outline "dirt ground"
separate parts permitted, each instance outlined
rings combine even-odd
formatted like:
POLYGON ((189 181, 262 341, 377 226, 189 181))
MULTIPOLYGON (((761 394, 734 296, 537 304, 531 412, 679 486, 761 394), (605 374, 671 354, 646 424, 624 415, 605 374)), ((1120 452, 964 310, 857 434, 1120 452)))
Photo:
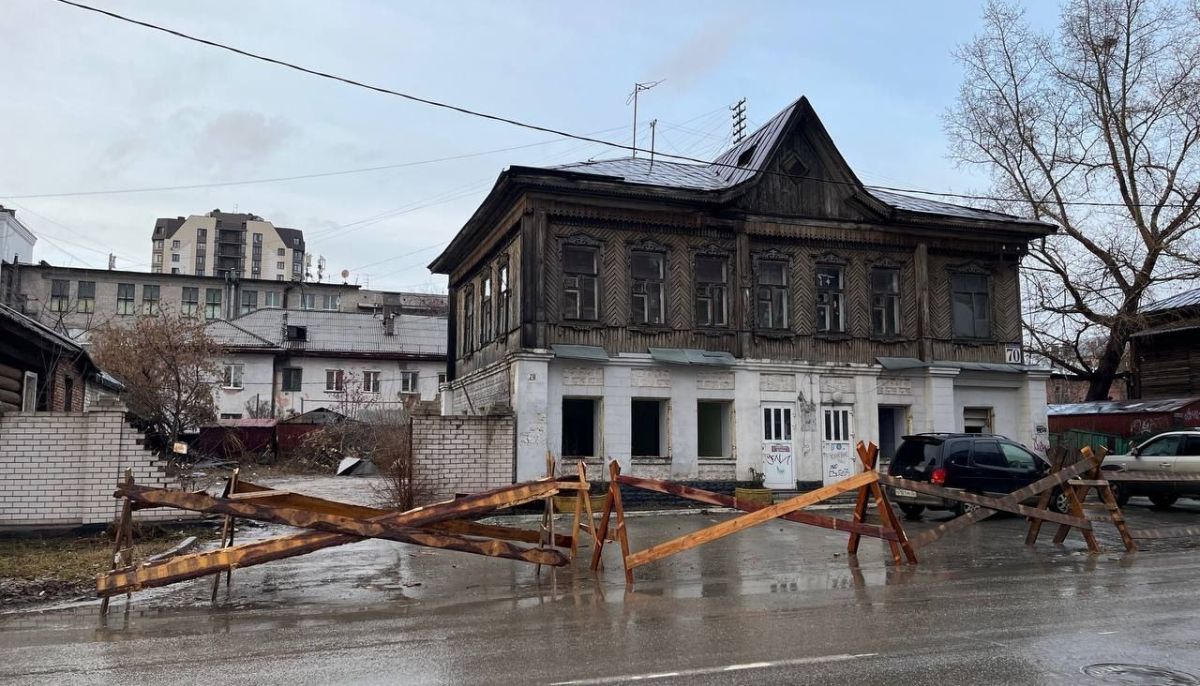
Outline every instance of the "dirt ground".
MULTIPOLYGON (((0 607, 9 608, 42 602, 94 596, 96 575, 111 567, 112 534, 93 533, 84 535, 55 535, 10 537, 0 538, 0 607)), ((169 527, 157 525, 142 529, 134 544, 134 559, 142 559, 170 549, 189 536, 195 536, 201 541, 217 537, 214 528, 200 523, 169 527)))

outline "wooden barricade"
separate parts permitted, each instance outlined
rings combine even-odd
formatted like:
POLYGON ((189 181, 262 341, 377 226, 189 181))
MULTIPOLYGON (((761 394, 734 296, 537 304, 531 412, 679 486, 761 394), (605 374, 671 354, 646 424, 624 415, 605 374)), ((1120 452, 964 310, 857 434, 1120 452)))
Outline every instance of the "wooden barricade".
MULTIPOLYGON (((1200 481, 1200 474, 1186 473, 1165 474, 1158 472, 1144 472, 1136 470, 1104 470, 1101 474, 1106 482, 1119 484, 1123 483, 1184 482, 1195 482, 1200 481)), ((1200 537, 1200 525, 1164 527, 1153 529, 1135 529, 1129 531, 1129 536, 1135 540, 1155 540, 1172 538, 1195 537, 1200 537)))
POLYGON ((469 517, 488 514, 496 510, 550 497, 564 490, 586 494, 587 482, 560 482, 549 478, 502 487, 486 492, 399 512, 334 501, 268 488, 232 477, 221 497, 195 492, 137 486, 129 473, 113 495, 123 500, 121 514, 117 519, 112 570, 97 577, 97 594, 104 599, 101 611, 106 611, 109 596, 225 572, 244 567, 371 538, 387 539, 410 544, 528 562, 537 565, 564 566, 569 560, 558 548, 573 550, 576 542, 572 536, 555 534, 551 528, 540 532, 469 521, 469 517), (130 520, 133 509, 165 507, 227 516, 220 548, 168 559, 151 564, 132 564, 130 520), (311 529, 302 533, 233 545, 232 522, 233 517, 311 529), (512 542, 533 543, 539 547, 526 547, 512 542))
MULTIPOLYGON (((1069 479, 1062 489, 1062 494, 1066 497, 1071 515, 1088 520, 1086 498, 1089 491, 1094 489, 1100 502, 1095 504, 1104 512, 1103 518, 1112 522, 1119 532, 1127 552, 1136 551, 1136 545, 1127 526, 1122 512, 1107 480, 1102 479, 1102 463, 1108 451, 1104 446, 1094 452, 1089 446, 1081 448, 1081 459, 1079 463, 1089 467, 1080 477, 1069 479)), ((1097 553, 1101 550, 1092 529, 1080 529, 1090 552, 1097 553)), ((1036 544, 1042 521, 1031 519, 1026 539, 1028 545, 1036 544)), ((1063 544, 1072 527, 1061 523, 1053 540, 1055 544, 1063 544)), ((1050 494, 1046 493, 1039 501, 1039 507, 1049 503, 1050 494)), ((1060 462, 1059 472, 1063 471, 1060 462)))
POLYGON ((618 462, 611 462, 609 486, 596 537, 591 569, 599 569, 605 542, 619 543, 626 583, 632 586, 634 569, 774 519, 783 519, 852 533, 852 553, 857 552, 858 538, 865 535, 888 541, 896 563, 902 563, 901 552, 910 563, 916 563, 917 559, 889 502, 886 494, 878 485, 878 475, 874 468, 877 446, 866 447, 860 441, 859 454, 866 471, 839 482, 772 505, 745 502, 729 496, 666 481, 621 475, 618 462), (664 493, 699 502, 735 508, 747 513, 734 518, 636 552, 630 550, 627 525, 621 494, 621 485, 664 493), (845 521, 801 510, 851 490, 858 490, 861 507, 856 507, 854 521, 845 521), (873 500, 880 514, 881 525, 874 525, 864 522, 868 500, 873 500))

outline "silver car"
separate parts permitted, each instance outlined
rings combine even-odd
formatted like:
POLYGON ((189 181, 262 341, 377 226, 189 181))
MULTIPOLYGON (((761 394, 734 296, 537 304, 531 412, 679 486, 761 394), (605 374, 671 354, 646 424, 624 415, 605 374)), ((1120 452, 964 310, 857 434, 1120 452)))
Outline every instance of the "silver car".
POLYGON ((1104 469, 1119 469, 1123 471, 1173 475, 1180 475, 1180 480, 1134 481, 1113 481, 1113 487, 1121 506, 1132 496, 1147 496, 1157 508, 1169 508, 1181 497, 1200 498, 1200 430, 1179 430, 1162 433, 1138 445, 1127 454, 1109 456, 1103 463, 1104 469), (1191 475, 1192 480, 1185 480, 1186 475, 1191 475))

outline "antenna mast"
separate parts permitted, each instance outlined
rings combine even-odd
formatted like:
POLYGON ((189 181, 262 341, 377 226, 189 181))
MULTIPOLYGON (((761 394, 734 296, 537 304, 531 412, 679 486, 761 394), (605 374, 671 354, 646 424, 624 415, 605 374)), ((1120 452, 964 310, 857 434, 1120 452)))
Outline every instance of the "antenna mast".
POLYGON ((655 143, 657 119, 650 120, 651 135, 650 158, 650 165, 652 169, 654 159, 655 149, 655 143))
POLYGON ((632 157, 636 158, 637 150, 637 127, 638 97, 641 92, 653 88, 661 83, 666 79, 662 79, 653 82, 635 83, 634 89, 627 98, 626 105, 633 103, 633 120, 632 157))
POLYGON ((746 119, 746 99, 743 97, 729 108, 732 112, 732 129, 733 143, 738 144, 744 141, 745 137, 746 119))

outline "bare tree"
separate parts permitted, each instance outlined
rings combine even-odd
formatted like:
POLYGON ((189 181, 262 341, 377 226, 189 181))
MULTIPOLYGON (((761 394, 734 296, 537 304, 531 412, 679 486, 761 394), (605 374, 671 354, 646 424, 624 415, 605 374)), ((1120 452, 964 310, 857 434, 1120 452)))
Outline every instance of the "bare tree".
POLYGON ((954 157, 962 163, 982 166, 990 172, 999 208, 1059 225, 1059 234, 1034 244, 1025 262, 1026 336, 1032 352, 1089 381, 1088 399, 1105 399, 1119 371, 1129 338, 1143 326, 1142 306, 1200 275, 1195 234, 1200 185, 1200 18, 1199 7, 1160 0, 1071 0, 1064 5, 1058 30, 1050 35, 1034 32, 1016 7, 994 1, 984 12, 984 32, 955 52, 966 72, 958 100, 945 119, 954 157))
POLYGON ((126 387, 123 397, 131 412, 142 418, 173 443, 183 431, 216 419, 213 386, 219 375, 217 360, 221 349, 206 333, 204 321, 163 311, 160 315, 139 317, 126 326, 107 324, 93 333, 94 352, 98 364, 121 381, 126 387))

